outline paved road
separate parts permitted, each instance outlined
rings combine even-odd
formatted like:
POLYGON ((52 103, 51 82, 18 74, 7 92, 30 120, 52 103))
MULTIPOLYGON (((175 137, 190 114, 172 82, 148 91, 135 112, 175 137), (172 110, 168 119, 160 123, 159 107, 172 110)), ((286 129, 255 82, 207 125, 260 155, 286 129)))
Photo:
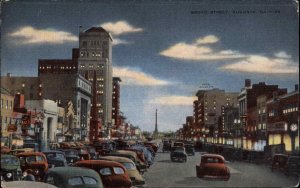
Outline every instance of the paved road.
POLYGON ((228 164, 231 172, 231 177, 229 181, 215 180, 204 179, 200 179, 196 177, 196 172, 195 165, 199 162, 201 155, 198 151, 195 156, 189 156, 187 163, 170 162, 170 153, 158 152, 155 161, 154 165, 152 165, 144 175, 146 182, 146 187, 294 187, 298 182, 298 177, 294 176, 286 177, 283 173, 279 172, 271 172, 268 166, 264 165, 260 165, 242 162, 233 162, 228 164))

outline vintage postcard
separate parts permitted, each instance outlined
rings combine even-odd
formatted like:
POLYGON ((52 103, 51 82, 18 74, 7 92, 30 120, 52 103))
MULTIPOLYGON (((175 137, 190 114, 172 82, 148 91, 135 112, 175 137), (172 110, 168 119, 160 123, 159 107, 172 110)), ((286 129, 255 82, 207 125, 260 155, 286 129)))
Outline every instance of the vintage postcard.
POLYGON ((299 183, 300 164, 299 149, 299 3, 295 0, 97 0, 1 0, 1 154, 1 180, 1 185, 9 187, 23 180, 32 180, 58 187, 130 187, 134 186, 151 187, 292 187, 299 183))

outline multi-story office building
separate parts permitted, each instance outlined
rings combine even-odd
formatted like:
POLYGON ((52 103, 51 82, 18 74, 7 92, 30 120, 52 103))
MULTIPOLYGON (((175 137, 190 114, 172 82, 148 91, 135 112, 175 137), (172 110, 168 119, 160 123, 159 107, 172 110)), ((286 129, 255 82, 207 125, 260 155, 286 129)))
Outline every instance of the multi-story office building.
POLYGON ((298 85, 296 85, 295 90, 289 93, 282 95, 275 95, 270 99, 266 101, 267 123, 267 129, 268 145, 284 144, 285 150, 289 153, 291 152, 299 154, 299 92, 298 85))
POLYGON ((258 121, 257 118, 259 117, 257 113, 257 98, 262 95, 265 95, 266 100, 271 99, 275 91, 279 95, 287 93, 287 89, 282 89, 278 88, 278 85, 267 85, 263 82, 256 84, 251 85, 251 80, 246 78, 245 82, 245 86, 239 94, 238 98, 239 104, 240 123, 243 128, 243 134, 244 136, 242 144, 245 149, 253 150, 256 148, 262 148, 267 144, 262 141, 259 141, 256 133, 258 121))
POLYGON ((119 128, 121 124, 120 109, 120 85, 121 79, 118 77, 113 77, 113 85, 112 108, 112 125, 113 125, 115 129, 117 129, 119 128))
POLYGON ((110 126, 112 122, 112 58, 112 37, 107 31, 100 27, 93 27, 85 31, 80 31, 79 38, 79 48, 78 69, 79 73, 87 79, 92 82, 96 82, 96 97, 97 101, 96 105, 99 118, 101 118, 104 125, 104 129, 107 130, 107 126, 110 126), (95 73, 96 75, 96 80, 93 80, 95 73))

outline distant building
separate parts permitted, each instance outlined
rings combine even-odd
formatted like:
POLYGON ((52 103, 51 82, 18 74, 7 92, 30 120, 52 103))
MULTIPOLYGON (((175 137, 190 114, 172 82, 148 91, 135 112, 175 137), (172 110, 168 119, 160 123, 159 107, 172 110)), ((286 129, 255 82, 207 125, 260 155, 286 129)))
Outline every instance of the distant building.
POLYGON ((117 77, 113 77, 113 85, 112 108, 112 123, 115 129, 118 129, 121 125, 120 108, 120 86, 121 78, 117 77))

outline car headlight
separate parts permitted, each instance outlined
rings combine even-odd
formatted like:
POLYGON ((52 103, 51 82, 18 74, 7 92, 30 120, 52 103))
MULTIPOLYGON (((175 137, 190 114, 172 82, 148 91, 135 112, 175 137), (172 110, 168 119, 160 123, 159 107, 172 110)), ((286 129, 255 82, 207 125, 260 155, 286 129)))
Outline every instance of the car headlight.
POLYGON ((11 178, 12 177, 12 173, 8 173, 6 174, 7 178, 11 178))
POLYGON ((37 169, 33 171, 35 172, 33 173, 38 174, 39 172, 39 170, 37 169))
POLYGON ((23 177, 25 177, 29 174, 26 172, 27 171, 23 172, 23 177))
POLYGON ((71 159, 70 162, 73 163, 73 159, 71 159))

